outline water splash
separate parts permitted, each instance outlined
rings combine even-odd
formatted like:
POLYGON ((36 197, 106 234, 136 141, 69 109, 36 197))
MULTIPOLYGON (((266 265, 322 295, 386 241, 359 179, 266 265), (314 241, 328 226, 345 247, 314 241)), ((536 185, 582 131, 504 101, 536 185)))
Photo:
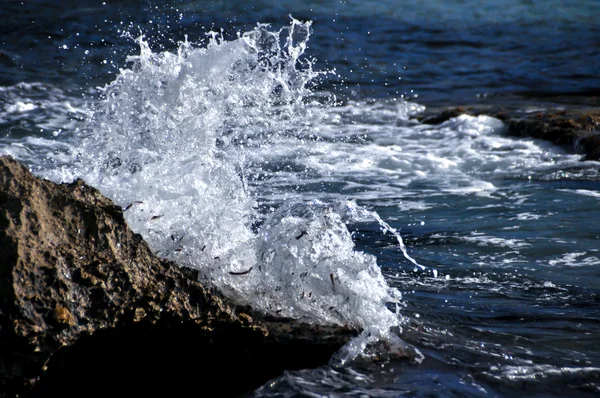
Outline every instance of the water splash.
MULTIPOLYGON (((405 256, 418 265, 408 254, 399 234, 376 214, 347 201, 328 204, 315 200, 308 203, 288 200, 280 208, 258 212, 257 192, 247 181, 258 181, 248 167, 249 161, 262 164, 261 173, 277 174, 281 168, 268 168, 269 158, 260 154, 279 151, 277 137, 316 137, 318 121, 326 116, 326 108, 312 100, 309 85, 323 73, 313 71, 311 61, 302 58, 310 35, 310 24, 292 19, 290 26, 273 32, 264 24, 230 42, 215 33, 211 33, 207 47, 201 48, 187 41, 181 43, 177 52, 153 53, 143 37, 139 37, 140 55, 128 58, 132 67, 121 70, 116 80, 103 89, 103 97, 83 135, 81 147, 77 151, 79 174, 127 209, 125 215, 133 230, 142 234, 153 248, 163 256, 199 270, 202 276, 229 295, 262 311, 319 322, 346 325, 364 330, 362 337, 345 350, 340 363, 357 355, 371 342, 384 338, 394 342, 390 329, 400 327, 400 317, 385 306, 388 302, 400 302, 401 292, 388 286, 373 256, 356 251, 346 224, 366 220, 378 222, 384 231, 395 235, 405 256)), ((306 150, 307 141, 300 139, 291 151, 306 150)))

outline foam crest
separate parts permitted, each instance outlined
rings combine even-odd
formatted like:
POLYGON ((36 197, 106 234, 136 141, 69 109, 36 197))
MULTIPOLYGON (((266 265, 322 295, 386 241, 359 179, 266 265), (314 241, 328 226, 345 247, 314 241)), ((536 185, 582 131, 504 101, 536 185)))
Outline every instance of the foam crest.
POLYGON ((39 83, 26 83, 22 82, 13 86, 0 87, 0 128, 9 130, 9 137, 18 139, 31 135, 47 138, 52 138, 72 134, 81 121, 90 116, 83 106, 83 100, 69 95, 59 88, 51 85, 39 83))
POLYGON ((316 312, 319 318, 331 323, 344 324, 362 329, 376 327, 385 329, 398 324, 398 317, 385 309, 386 302, 399 300, 401 296, 397 290, 389 288, 374 257, 354 250, 354 244, 346 224, 357 220, 348 210, 357 206, 351 202, 328 204, 316 200, 309 203, 286 204, 268 216, 260 228, 257 248, 260 258, 255 275, 260 275, 253 289, 261 298, 258 303, 261 308, 287 316, 312 318, 316 312))

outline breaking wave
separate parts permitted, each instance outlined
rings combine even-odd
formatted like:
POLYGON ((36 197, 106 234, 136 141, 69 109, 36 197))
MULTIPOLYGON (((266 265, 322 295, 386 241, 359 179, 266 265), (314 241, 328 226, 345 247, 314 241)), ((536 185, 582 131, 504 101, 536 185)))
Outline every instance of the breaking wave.
MULTIPOLYGON (((399 330, 402 319, 397 309, 402 295, 386 283, 374 256, 357 251, 347 224, 369 221, 379 223, 383 233, 394 234, 406 258, 418 265, 407 253, 399 234, 376 214, 346 200, 301 200, 292 193, 280 197, 278 205, 261 196, 260 185, 267 185, 292 168, 304 167, 292 157, 310 155, 313 142, 319 142, 319 124, 327 117, 326 108, 333 98, 314 95, 310 87, 326 73, 313 70, 312 61, 303 56, 311 31, 311 24, 292 19, 290 25, 276 31, 263 24, 229 42, 212 31, 204 48, 187 41, 180 43, 177 52, 153 52, 144 37, 137 38, 141 54, 129 58, 130 67, 122 69, 116 79, 102 90, 102 100, 98 102, 75 150, 75 170, 61 170, 63 180, 79 175, 124 207, 127 220, 133 230, 141 234, 160 255, 199 270, 203 279, 211 282, 227 294, 264 312, 318 322, 345 325, 363 330, 361 337, 346 347, 337 359, 340 364, 364 351, 368 344, 385 338, 401 350, 407 348, 390 330, 399 330)), ((299 173, 315 172, 305 166, 299 173)))

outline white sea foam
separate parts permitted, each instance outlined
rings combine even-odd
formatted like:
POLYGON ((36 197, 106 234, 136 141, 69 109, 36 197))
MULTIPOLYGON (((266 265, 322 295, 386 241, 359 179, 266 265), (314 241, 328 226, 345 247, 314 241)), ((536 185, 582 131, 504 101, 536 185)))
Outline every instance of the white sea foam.
MULTIPOLYGON (((481 375, 496 382, 517 382, 538 381, 560 383, 563 385, 575 384, 586 384, 593 380, 597 380, 600 375, 600 368, 591 366, 585 367, 560 367, 548 365, 524 364, 522 365, 517 365, 491 366, 489 370, 482 372, 481 375)), ((600 392, 600 388, 590 383, 590 391, 596 393, 600 392)))
POLYGON ((10 132, 20 123, 24 123, 26 129, 36 131, 40 137, 55 137, 66 131, 73 132, 76 128, 89 114, 85 108, 83 99, 71 96, 55 86, 39 83, 20 83, 16 85, 0 87, 0 127, 7 126, 10 132))
POLYGON ((583 189, 577 189, 573 190, 567 189, 559 189, 559 191, 566 192, 570 192, 585 196, 600 198, 600 192, 583 189))
POLYGON ((10 155, 29 165, 36 172, 43 172, 44 176, 62 180, 62 174, 56 169, 62 166, 67 166, 71 169, 72 159, 70 155, 72 147, 69 142, 77 128, 82 125, 84 120, 89 116, 82 99, 71 96, 55 86, 41 83, 20 83, 15 85, 0 87, 0 128, 3 132, 0 142, 0 154, 10 155))
POLYGON ((488 246, 501 247, 511 249, 516 249, 525 247, 530 246, 530 243, 524 241, 519 239, 509 239, 472 232, 470 236, 463 236, 458 239, 474 243, 481 246, 488 246))
POLYGON ((590 253, 584 252, 570 252, 564 254, 560 257, 549 260, 549 265, 554 266, 577 267, 591 267, 600 265, 600 260, 598 257, 590 255, 590 253))
POLYGON ((508 219, 511 220, 517 220, 524 221, 537 220, 541 218, 542 217, 541 215, 528 212, 524 212, 526 213, 520 213, 516 215, 518 216, 508 219))
MULTIPOLYGON (((30 136, 17 140, 0 138, 0 154, 5 155, 9 155, 27 164, 32 165, 32 169, 37 172, 43 169, 46 173, 50 170, 58 170, 57 167, 67 165, 71 165, 72 159, 70 155, 71 146, 66 143, 50 139, 30 136)), ((58 174, 58 172, 54 172, 51 174, 58 174)))

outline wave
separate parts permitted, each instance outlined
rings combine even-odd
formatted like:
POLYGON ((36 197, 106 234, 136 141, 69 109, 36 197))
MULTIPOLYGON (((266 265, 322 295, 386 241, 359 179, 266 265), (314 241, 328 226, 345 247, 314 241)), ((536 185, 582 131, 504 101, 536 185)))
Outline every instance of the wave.
POLYGON ((260 187, 269 185, 292 167, 297 167, 296 159, 312 152, 312 143, 319 141, 318 127, 327 116, 326 107, 335 99, 316 96, 310 88, 325 72, 313 71, 312 61, 303 57, 312 25, 292 19, 290 26, 274 31, 264 23, 228 42, 212 31, 206 48, 187 41, 180 43, 177 52, 153 52, 144 37, 139 37, 140 55, 128 58, 129 68, 122 68, 117 78, 102 90, 102 100, 94 105, 93 113, 73 149, 75 167, 70 170, 61 169, 55 178, 64 179, 80 176, 126 209, 126 218, 132 229, 141 234, 160 255, 199 270, 202 278, 238 300, 264 312, 318 322, 345 325, 363 330, 363 334, 343 350, 336 360, 341 363, 353 358, 380 339, 386 339, 403 352, 409 350, 391 331, 400 329, 402 316, 386 307, 390 303, 399 303, 402 296, 398 290, 387 285, 374 256, 356 251, 347 223, 367 221, 379 223, 383 232, 394 234, 406 258, 418 265, 407 253, 399 234, 376 215, 350 201, 299 200, 292 191, 275 206, 265 205, 268 201, 261 200, 260 187), (269 153, 286 156, 291 162, 274 162, 269 153))

